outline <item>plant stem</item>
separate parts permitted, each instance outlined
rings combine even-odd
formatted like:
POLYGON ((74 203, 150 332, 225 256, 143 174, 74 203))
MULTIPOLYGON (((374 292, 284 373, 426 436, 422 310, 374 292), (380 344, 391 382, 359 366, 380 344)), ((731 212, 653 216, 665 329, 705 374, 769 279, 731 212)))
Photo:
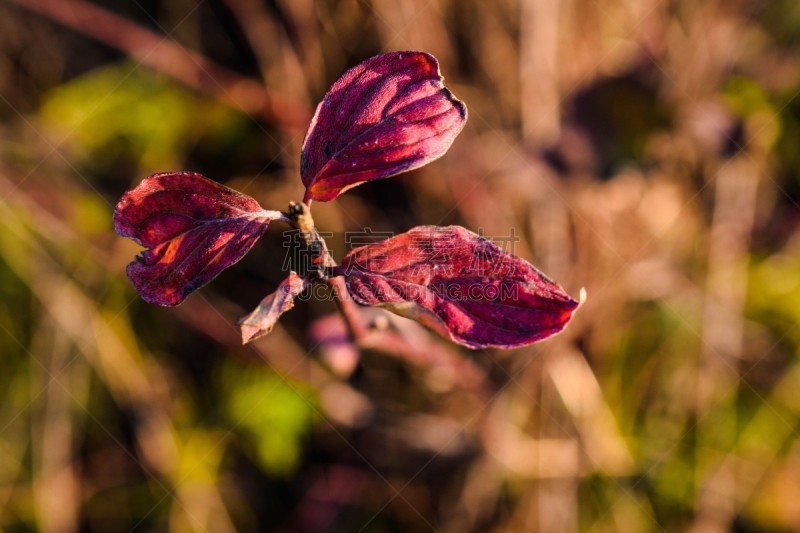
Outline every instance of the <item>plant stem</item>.
MULTIPOLYGON (((451 369, 459 386, 471 389, 485 396, 489 395, 485 374, 469 360, 460 359, 456 354, 435 349, 422 349, 409 342, 396 332, 388 329, 373 328, 364 324, 362 312, 347 290, 344 276, 320 277, 313 279, 318 282, 324 280, 333 292, 334 299, 343 317, 351 340, 359 348, 379 351, 408 361, 412 364, 434 366, 451 369)), ((304 203, 290 202, 288 216, 294 226, 302 233, 307 246, 319 249, 321 264, 327 271, 337 265, 331 255, 324 240, 318 233, 308 205, 304 203)))
MULTIPOLYGON (((344 318, 351 337, 355 344, 358 344, 370 334, 362 320, 360 310, 347 291, 343 277, 337 276, 335 277, 323 278, 332 291, 337 305, 344 318)), ((321 267, 327 269, 336 266, 336 262, 331 256, 326 243, 317 230, 308 205, 304 203, 289 202, 289 215, 293 223, 302 234, 307 246, 320 246, 321 267)))
POLYGON ((363 323, 361 316, 361 312, 356 304, 347 291, 344 278, 340 276, 327 278, 327 283, 333 292, 336 303, 344 318, 350 334, 357 345, 362 346, 363 342, 369 335, 369 330, 363 323))

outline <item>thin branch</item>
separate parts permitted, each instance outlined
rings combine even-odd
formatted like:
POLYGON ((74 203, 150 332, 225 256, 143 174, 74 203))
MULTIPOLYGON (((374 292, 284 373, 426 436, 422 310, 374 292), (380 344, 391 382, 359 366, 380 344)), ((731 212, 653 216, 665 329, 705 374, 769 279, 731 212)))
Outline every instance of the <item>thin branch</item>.
POLYGON ((333 292, 336 303, 344 318, 351 336, 356 344, 364 348, 363 343, 369 335, 370 331, 364 324, 361 316, 362 314, 357 305, 351 297, 346 287, 343 276, 328 278, 327 283, 333 292))
MULTIPOLYGON (((413 364, 441 367, 450 369, 460 386, 477 390, 484 394, 487 390, 486 375, 470 361, 459 357, 458 355, 432 346, 420 347, 409 342, 396 332, 389 329, 374 328, 366 325, 361 310, 349 293, 342 275, 324 278, 333 293, 334 299, 343 317, 352 342, 359 348, 374 350, 409 361, 413 364)), ((324 240, 318 233, 308 204, 290 202, 288 214, 296 228, 302 233, 307 246, 316 248, 319 252, 320 267, 328 270, 336 266, 324 240)))
MULTIPOLYGON (((328 269, 337 265, 330 253, 325 242, 320 236, 317 230, 308 205, 303 203, 290 202, 288 214, 292 219, 295 226, 302 234, 308 248, 316 247, 319 251, 320 268, 328 269)), ((357 306, 348 293, 342 277, 332 277, 324 279, 331 289, 338 307, 345 319, 346 325, 353 340, 357 345, 359 340, 367 337, 368 331, 361 319, 361 314, 357 306)))

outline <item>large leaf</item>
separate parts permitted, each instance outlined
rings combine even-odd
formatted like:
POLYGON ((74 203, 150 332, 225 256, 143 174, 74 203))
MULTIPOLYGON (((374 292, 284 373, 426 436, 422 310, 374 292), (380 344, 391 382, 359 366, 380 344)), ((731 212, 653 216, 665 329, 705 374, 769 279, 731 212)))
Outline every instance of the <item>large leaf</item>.
POLYGON ((266 296, 252 312, 239 321, 243 345, 247 343, 268 334, 282 314, 294 307, 294 299, 308 286, 308 282, 291 270, 289 276, 282 281, 276 291, 266 296))
POLYGON ((578 303, 564 292, 562 288, 525 261, 507 253, 490 241, 459 226, 440 227, 420 226, 379 243, 360 247, 350 252, 333 273, 345 276, 348 292, 359 304, 384 307, 396 313, 422 322, 455 341, 472 349, 492 346, 510 348, 535 342, 561 331, 569 321, 578 303))
POLYGON ((347 189, 366 181, 384 178, 422 166, 444 154, 464 125, 467 115, 466 107, 445 88, 435 57, 421 52, 392 52, 371 58, 352 68, 336 81, 317 108, 304 142, 301 160, 302 179, 307 188, 305 200, 330 201, 347 189))
POLYGON ((114 219, 116 230, 121 236, 130 238, 146 248, 127 268, 127 272, 137 291, 147 302, 171 307, 180 303, 193 291, 206 284, 223 270, 240 260, 262 235, 271 220, 283 217, 280 212, 263 210, 254 199, 215 182, 195 172, 169 172, 151 175, 122 197, 116 208, 114 219))

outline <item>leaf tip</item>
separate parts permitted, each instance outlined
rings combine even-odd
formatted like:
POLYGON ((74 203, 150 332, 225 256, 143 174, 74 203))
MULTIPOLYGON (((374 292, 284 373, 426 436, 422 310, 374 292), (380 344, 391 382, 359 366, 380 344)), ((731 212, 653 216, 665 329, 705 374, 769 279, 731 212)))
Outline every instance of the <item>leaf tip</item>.
POLYGON ((466 104, 462 101, 455 97, 451 91, 447 87, 443 87, 442 92, 445 97, 454 107, 460 116, 462 124, 467 121, 468 115, 466 104))
POLYGON ((261 328, 256 325, 248 324, 243 319, 239 321, 242 344, 243 346, 254 340, 269 333, 272 328, 266 329, 266 330, 261 328))

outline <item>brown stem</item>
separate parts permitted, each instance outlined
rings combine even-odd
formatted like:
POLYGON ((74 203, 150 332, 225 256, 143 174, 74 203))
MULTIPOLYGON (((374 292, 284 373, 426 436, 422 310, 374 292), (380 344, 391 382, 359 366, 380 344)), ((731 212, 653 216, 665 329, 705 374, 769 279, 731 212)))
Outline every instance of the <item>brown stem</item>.
POLYGON ((289 214, 296 226, 302 233, 305 239, 308 244, 315 241, 321 241, 317 232, 313 218, 311 214, 309 206, 304 203, 289 202, 289 214))
POLYGON ((360 310, 347 291, 343 277, 338 276, 328 278, 327 283, 333 292, 336 303, 344 318, 351 336, 356 344, 363 347, 364 341, 369 337, 370 331, 363 323, 360 310))
MULTIPOLYGON (((335 301, 345 320, 349 332, 353 340, 357 344, 368 336, 369 332, 362 320, 360 310, 347 291, 343 277, 337 276, 324 279, 333 292, 335 301)), ((330 253, 324 240, 319 235, 308 205, 304 203, 289 202, 289 214, 294 224, 302 234, 307 245, 314 244, 320 246, 321 260, 321 266, 328 269, 337 265, 330 253)))
MULTIPOLYGON (((343 317, 350 336, 354 344, 360 348, 374 350, 406 360, 413 364, 451 369, 456 382, 462 387, 472 389, 487 395, 487 385, 484 373, 471 362, 445 350, 440 350, 432 346, 422 348, 409 342, 394 331, 387 329, 373 328, 364 324, 363 315, 359 307, 350 295, 342 275, 324 278, 333 293, 336 303, 343 317)), ((307 245, 314 244, 320 248, 321 265, 328 269, 336 266, 336 261, 332 258, 325 242, 318 234, 308 204, 291 202, 288 214, 293 223, 301 232, 307 245)))

